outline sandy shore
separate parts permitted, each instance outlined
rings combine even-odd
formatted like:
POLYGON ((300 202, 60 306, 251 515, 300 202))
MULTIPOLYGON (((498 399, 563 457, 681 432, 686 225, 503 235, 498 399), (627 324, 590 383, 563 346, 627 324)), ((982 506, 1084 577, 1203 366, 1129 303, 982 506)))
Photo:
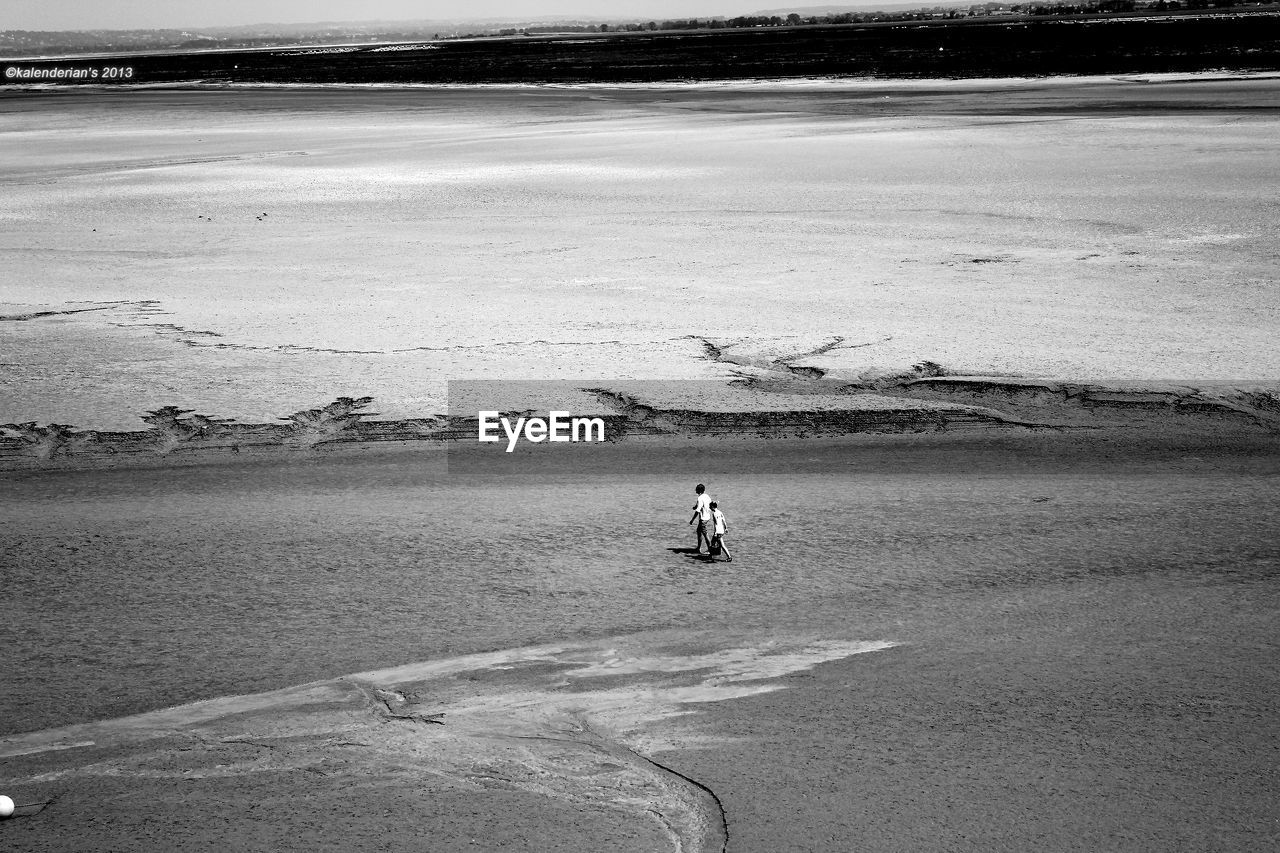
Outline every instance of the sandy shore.
POLYGON ((446 411, 446 379, 730 380, 742 361, 783 359, 845 377, 933 362, 960 375, 1008 375, 1065 381, 1272 381, 1280 372, 1273 317, 1277 309, 1272 234, 1280 81, 1273 79, 1091 79, 590 89, 162 91, 6 94, 5 106, 18 121, 4 166, 0 258, 11 273, 0 287, 0 423, 56 422, 87 430, 137 431, 143 413, 166 405, 261 424, 344 397, 373 397, 384 419, 420 418, 446 411), (708 341, 729 361, 706 357, 708 341))
POLYGON ((1257 581, 1207 590, 1182 584, 1084 583, 1057 591, 961 601, 898 633, 900 646, 845 657, 858 647, 810 647, 809 666, 729 651, 679 657, 672 638, 658 638, 666 654, 646 657, 625 639, 606 646, 522 650, 381 675, 372 674, 269 698, 274 710, 236 712, 235 702, 133 721, 137 734, 105 726, 50 734, 59 741, 98 740, 99 745, 6 759, 7 772, 40 771, 24 794, 59 797, 44 815, 4 827, 19 849, 291 849, 483 849, 720 850, 720 809, 734 850, 1265 849, 1278 838, 1272 818, 1276 671, 1247 645, 1273 642, 1274 590, 1241 607, 1241 592, 1264 592, 1257 581), (654 728, 653 719, 678 708, 693 718, 654 728), (648 713, 649 732, 638 738, 634 724, 648 713), (411 716, 430 712, 442 725, 411 716))
POLYGON ((563 89, 174 91, 4 94, 15 127, 1 172, 0 397, 0 793, 36 806, 0 823, 0 847, 14 850, 729 850, 735 853, 871 850, 1261 850, 1276 847, 1280 528, 1274 220, 1280 80, 1092 79, 563 89), (608 419, 613 441, 561 453, 481 451, 471 442, 479 409, 539 412, 558 403, 608 419), (691 486, 702 480, 727 509, 736 560, 711 564, 689 555, 691 486))
POLYGON ((1055 438, 941 436, 708 447, 615 446, 591 463, 514 473, 487 455, 460 473, 410 469, 401 458, 195 469, 8 474, 4 511, 23 531, 6 539, 7 585, 35 633, 38 601, 61 610, 112 575, 121 586, 81 610, 82 652, 67 648, 91 703, 120 706, 88 685, 145 684, 132 717, 41 704, 38 670, 58 648, 29 635, 30 660, 5 676, 33 698, 19 713, 68 723, 0 737, 0 787, 21 803, 53 799, 44 811, 0 824, 11 849, 510 849, 722 850, 790 850, 1261 849, 1274 844, 1276 642, 1277 474, 1274 440, 1232 450, 1217 442, 1164 446, 1055 438), (694 469, 737 506, 736 561, 709 566, 658 544, 686 545, 685 517, 659 522, 663 503, 682 499, 694 469), (279 690, 145 711, 188 689, 194 672, 236 683, 279 678, 279 690), (338 675, 288 688, 292 662, 338 675), (342 670, 343 660, 413 659, 422 663, 342 670), (613 553, 574 533, 612 526, 613 553), (135 628, 111 616, 112 601, 129 602, 135 628), (829 516, 791 513, 806 498, 828 507, 829 516), (11 573, 21 564, 45 579, 40 588, 11 573), (185 650, 164 617, 191 630, 185 650), (581 519, 584 493, 599 504, 581 519))

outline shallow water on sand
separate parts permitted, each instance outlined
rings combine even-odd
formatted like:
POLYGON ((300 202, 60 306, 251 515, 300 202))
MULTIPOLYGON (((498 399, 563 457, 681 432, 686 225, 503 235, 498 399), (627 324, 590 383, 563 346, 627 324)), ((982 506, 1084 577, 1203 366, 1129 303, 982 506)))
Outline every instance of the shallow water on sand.
POLYGON ((1139 457, 1102 448, 1074 457, 1023 446, 906 444, 890 452, 856 445, 779 443, 761 448, 606 449, 586 464, 514 470, 504 463, 453 464, 450 473, 412 456, 283 465, 7 476, 0 494, 0 587, 3 591, 0 734, 98 719, 220 695, 247 693, 349 673, 480 650, 660 629, 729 636, 811 632, 839 640, 907 640, 955 601, 1092 580, 1254 582, 1274 578, 1280 565, 1280 459, 1273 452, 1235 455, 1176 451, 1139 457), (692 545, 689 512, 697 479, 705 480, 730 519, 734 563, 707 564, 674 550, 692 545))

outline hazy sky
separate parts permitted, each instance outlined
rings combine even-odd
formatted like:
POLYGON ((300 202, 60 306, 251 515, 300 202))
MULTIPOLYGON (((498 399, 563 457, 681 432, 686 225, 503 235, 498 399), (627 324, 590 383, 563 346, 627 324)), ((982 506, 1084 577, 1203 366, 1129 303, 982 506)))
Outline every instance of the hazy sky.
POLYGON ((360 0, 354 3, 347 0, 0 0, 0 29, 27 29, 178 28, 275 22, 296 23, 333 20, 347 21, 380 20, 514 18, 548 15, 654 19, 750 13, 758 10, 820 5, 823 0, 804 0, 791 4, 769 0, 360 0))

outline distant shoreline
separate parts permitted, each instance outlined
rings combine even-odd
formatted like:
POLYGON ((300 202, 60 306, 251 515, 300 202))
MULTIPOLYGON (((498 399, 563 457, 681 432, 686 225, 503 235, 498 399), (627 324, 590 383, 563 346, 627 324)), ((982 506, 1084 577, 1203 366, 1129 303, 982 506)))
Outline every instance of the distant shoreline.
POLYGON ((1280 14, 1258 12, 1245 15, 964 21, 816 26, 791 29, 683 31, 440 41, 389 45, 278 48, 5 59, 4 86, 22 85, 39 78, 56 85, 255 84, 515 84, 645 83, 793 78, 997 78, 1052 75, 1140 74, 1280 70, 1280 14))
POLYGON ((554 91, 594 90, 629 91, 689 91, 708 90, 777 92, 808 90, 848 91, 889 89, 906 93, 925 88, 933 90, 940 86, 958 90, 1030 84, 1040 87, 1115 84, 1148 85, 1267 81, 1280 80, 1280 70, 1208 70, 1189 72, 1033 75, 1001 77, 810 77, 742 78, 719 80, 676 80, 645 82, 497 83, 238 83, 193 81, 176 83, 87 83, 73 86, 49 81, 0 85, 0 99, 9 94, 62 92, 97 93, 208 91, 335 92, 374 91, 381 92, 554 91))

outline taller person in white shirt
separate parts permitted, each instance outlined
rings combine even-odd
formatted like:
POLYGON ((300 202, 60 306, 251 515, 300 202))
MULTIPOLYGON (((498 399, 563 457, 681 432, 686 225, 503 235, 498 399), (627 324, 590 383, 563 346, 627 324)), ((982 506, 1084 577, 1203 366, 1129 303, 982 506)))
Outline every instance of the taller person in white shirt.
POLYGON ((703 484, 698 484, 694 490, 698 496, 689 524, 697 523, 697 534, 696 551, 700 554, 703 541, 707 543, 708 554, 711 550, 712 525, 713 521, 710 498, 703 484))

